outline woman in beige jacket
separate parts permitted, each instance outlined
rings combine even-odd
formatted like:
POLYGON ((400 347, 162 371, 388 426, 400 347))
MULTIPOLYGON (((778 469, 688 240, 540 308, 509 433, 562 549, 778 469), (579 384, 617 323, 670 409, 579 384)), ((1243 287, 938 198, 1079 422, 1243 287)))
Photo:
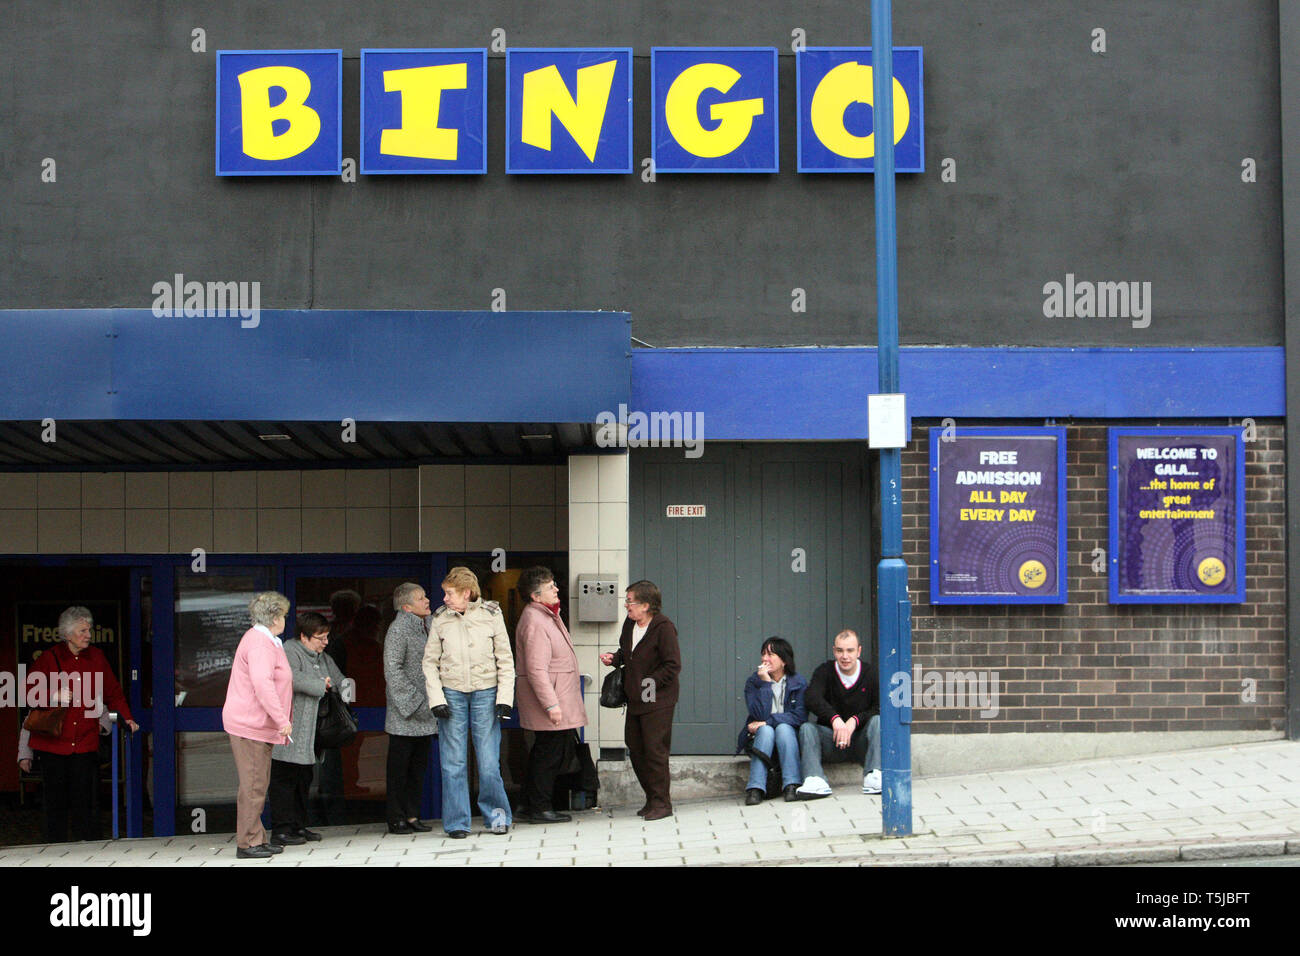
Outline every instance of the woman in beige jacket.
POLYGON ((516 650, 518 658, 517 703, 522 727, 535 733, 524 786, 524 811, 519 819, 532 823, 566 822, 572 818, 553 809, 553 794, 555 781, 574 730, 587 724, 581 689, 578 661, 570 636, 560 615, 558 588, 549 569, 535 566, 522 572, 516 589, 527 603, 516 626, 516 650))
POLYGON ((496 602, 482 601, 478 580, 470 569, 458 567, 451 569, 442 583, 445 603, 434 612, 422 664, 430 709, 438 720, 442 784, 442 821, 445 832, 453 838, 464 838, 472 828, 467 770, 469 737, 472 732, 479 776, 478 804, 488 831, 495 834, 507 834, 513 818, 500 771, 500 721, 511 717, 515 677, 513 659, 501 609, 496 602))

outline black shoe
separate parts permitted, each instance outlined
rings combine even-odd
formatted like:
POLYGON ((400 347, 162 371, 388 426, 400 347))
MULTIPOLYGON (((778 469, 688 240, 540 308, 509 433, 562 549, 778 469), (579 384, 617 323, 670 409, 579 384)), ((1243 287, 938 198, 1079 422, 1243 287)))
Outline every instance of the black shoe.
POLYGON ((794 802, 799 800, 798 788, 798 784, 791 784, 784 787, 783 794, 783 798, 785 802, 794 802))
POLYGON ((403 820, 397 823, 388 823, 388 833, 396 835, 408 835, 416 832, 414 828, 408 822, 403 820))
POLYGON ((745 805, 750 806, 761 804, 765 795, 763 790, 755 788, 750 788, 746 790, 745 805))
POLYGON ((635 812, 639 816, 644 817, 650 808, 648 803, 635 812))
POLYGON ((572 817, 568 814, 558 813, 552 809, 539 812, 530 812, 521 814, 516 819, 526 823, 539 824, 562 823, 571 821, 572 817))
POLYGON ((283 853, 284 847, 269 842, 261 845, 268 849, 273 855, 283 853))
POLYGON ((276 854, 266 845, 260 845, 247 848, 237 848, 237 859, 268 859, 276 854))
POLYGON ((271 837, 271 843, 279 847, 298 845, 304 845, 308 840, 303 836, 295 832, 281 832, 274 833, 271 837))
POLYGON ((323 838, 321 834, 301 826, 295 831, 298 836, 302 837, 305 841, 312 842, 321 841, 323 838))
POLYGON ((406 821, 412 830, 416 832, 431 832, 433 828, 430 826, 417 819, 406 821))
POLYGON ((452 831, 446 835, 452 839, 466 839, 470 834, 466 831, 452 831))

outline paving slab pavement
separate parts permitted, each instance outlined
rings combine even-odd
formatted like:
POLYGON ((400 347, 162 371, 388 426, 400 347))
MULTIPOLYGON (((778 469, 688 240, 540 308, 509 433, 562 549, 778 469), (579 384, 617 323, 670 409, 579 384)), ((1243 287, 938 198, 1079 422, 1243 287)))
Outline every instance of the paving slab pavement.
POLYGON ((503 866, 860 865, 1073 866, 1300 853, 1300 743, 1275 741, 1163 755, 1112 758, 1050 767, 919 778, 913 782, 913 834, 905 839, 883 839, 879 796, 862 795, 855 787, 842 787, 826 799, 788 804, 779 800, 745 808, 741 796, 679 803, 673 818, 647 823, 628 808, 579 812, 569 824, 521 825, 503 837, 476 831, 468 841, 451 841, 438 832, 413 836, 389 836, 382 825, 319 828, 326 839, 263 861, 237 861, 232 834, 187 834, 164 838, 0 848, 0 866, 48 867, 163 866, 503 866))

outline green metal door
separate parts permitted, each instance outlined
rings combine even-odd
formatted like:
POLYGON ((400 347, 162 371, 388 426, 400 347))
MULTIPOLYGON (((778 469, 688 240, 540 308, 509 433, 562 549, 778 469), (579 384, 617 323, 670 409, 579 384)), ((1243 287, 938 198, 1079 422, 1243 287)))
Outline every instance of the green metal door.
POLYGON ((636 450, 631 453, 630 574, 654 581, 664 591, 664 611, 677 625, 684 653, 681 697, 675 714, 673 752, 683 754, 731 754, 743 713, 742 686, 757 664, 760 644, 767 636, 782 636, 793 644, 799 671, 806 674, 829 656, 832 636, 845 627, 856 629, 869 649, 872 643, 870 539, 866 448, 857 444, 718 444, 708 444, 702 458, 692 460, 671 449, 636 450), (668 517, 672 505, 705 505, 703 517, 668 517))

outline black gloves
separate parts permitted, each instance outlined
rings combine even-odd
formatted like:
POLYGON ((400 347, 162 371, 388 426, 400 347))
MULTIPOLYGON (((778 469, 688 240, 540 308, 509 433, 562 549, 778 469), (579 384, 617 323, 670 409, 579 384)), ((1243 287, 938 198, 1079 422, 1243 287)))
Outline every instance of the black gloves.
MULTIPOLYGON (((431 711, 434 716, 444 720, 450 719, 452 714, 450 707, 446 704, 431 707, 431 711)), ((509 720, 513 713, 512 705, 498 704, 495 709, 498 717, 503 720, 509 720)))

